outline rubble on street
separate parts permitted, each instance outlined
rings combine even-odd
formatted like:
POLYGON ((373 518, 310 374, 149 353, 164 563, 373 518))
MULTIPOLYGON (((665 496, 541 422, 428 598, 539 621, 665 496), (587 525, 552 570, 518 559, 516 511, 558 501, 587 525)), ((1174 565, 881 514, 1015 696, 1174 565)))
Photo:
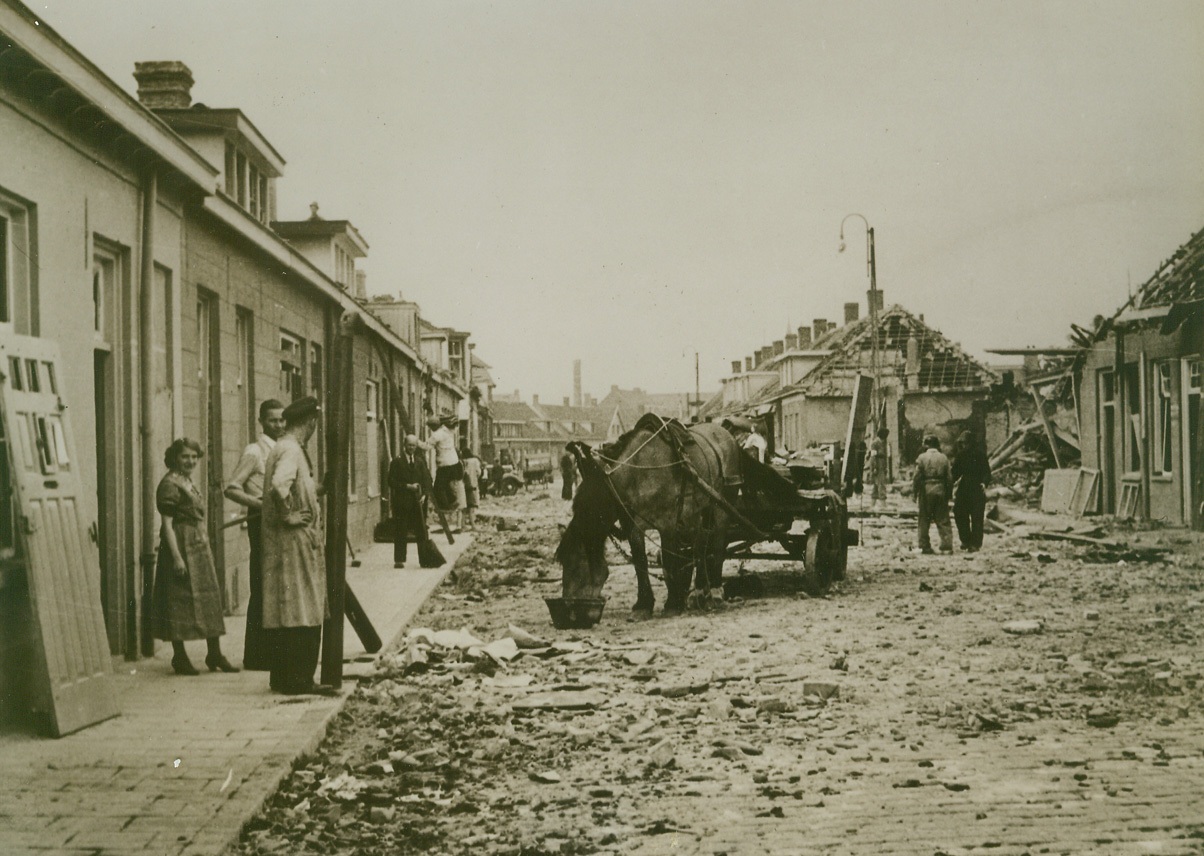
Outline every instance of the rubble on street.
MULTIPOLYGON (((473 545, 402 642, 364 678, 317 751, 302 759, 242 837, 238 853, 626 854, 631 853, 1199 853, 1204 837, 1198 796, 1204 786, 1204 652, 1201 648, 1204 543, 1187 531, 1112 532, 1100 526, 1087 535, 1020 520, 977 553, 940 557, 915 554, 913 521, 882 515, 862 521, 862 547, 851 551, 848 577, 822 598, 767 584, 765 598, 730 598, 721 609, 637 621, 628 611, 635 598, 634 576, 615 550, 603 621, 589 631, 555 631, 542 599, 560 593, 553 551, 568 505, 534 492, 487 504, 473 545), (518 524, 499 532, 489 513, 518 524)), ((788 566, 751 560, 741 570, 770 582, 788 566)))

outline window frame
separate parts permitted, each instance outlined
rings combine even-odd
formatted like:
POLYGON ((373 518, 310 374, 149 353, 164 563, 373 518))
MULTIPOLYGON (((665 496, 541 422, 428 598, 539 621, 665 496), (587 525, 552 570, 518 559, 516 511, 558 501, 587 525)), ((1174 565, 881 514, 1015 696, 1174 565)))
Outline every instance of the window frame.
POLYGON ((1150 363, 1150 398, 1152 434, 1150 446, 1150 473, 1153 478, 1170 478, 1174 471, 1174 420, 1173 360, 1157 360, 1150 363))

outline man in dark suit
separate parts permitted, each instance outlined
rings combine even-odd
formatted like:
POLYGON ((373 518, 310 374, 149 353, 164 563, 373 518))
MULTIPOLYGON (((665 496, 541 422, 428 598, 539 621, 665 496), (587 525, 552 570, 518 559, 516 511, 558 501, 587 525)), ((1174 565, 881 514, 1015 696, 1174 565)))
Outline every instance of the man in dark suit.
POLYGON ((411 434, 406 436, 402 453, 391 462, 388 479, 394 523, 394 568, 403 568, 407 557, 407 544, 411 533, 420 538, 425 529, 424 520, 426 499, 432 488, 432 478, 424 456, 419 450, 417 437, 411 434))

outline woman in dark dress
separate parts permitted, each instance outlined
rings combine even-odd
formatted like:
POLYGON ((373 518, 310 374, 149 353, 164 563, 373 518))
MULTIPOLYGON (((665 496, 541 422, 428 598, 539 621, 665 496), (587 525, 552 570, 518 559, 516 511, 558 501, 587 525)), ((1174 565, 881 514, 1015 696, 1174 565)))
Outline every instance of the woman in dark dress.
POLYGON ((183 437, 174 441, 165 452, 165 463, 169 471, 160 482, 156 494, 156 504, 162 519, 162 526, 153 593, 153 629, 155 638, 172 642, 174 653, 171 665, 178 675, 195 675, 199 673, 189 659, 184 644, 187 640, 206 639, 208 646, 205 662, 210 671, 238 672, 220 651, 220 636, 225 633, 220 589, 206 532, 204 501, 190 477, 201 455, 201 449, 195 441, 183 437))

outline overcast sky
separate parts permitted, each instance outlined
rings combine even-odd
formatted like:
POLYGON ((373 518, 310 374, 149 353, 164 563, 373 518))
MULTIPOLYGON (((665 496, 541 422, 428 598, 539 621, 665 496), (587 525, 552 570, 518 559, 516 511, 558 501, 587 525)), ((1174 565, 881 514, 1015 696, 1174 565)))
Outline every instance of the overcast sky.
POLYGON ((1068 324, 1111 312, 1204 222, 1204 2, 608 2, 434 2, 55 0, 31 5, 58 31, 130 92, 135 60, 183 59, 195 73, 194 99, 215 107, 240 107, 289 161, 279 188, 280 217, 300 220, 315 199, 325 217, 351 219, 369 243, 369 289, 417 300, 433 323, 470 330, 501 389, 556 399, 571 392, 571 360, 582 358, 585 391, 602 396, 612 383, 666 392, 693 389, 695 350, 701 353, 703 389, 714 389, 731 362, 816 317, 840 320, 844 301, 866 301, 864 231, 855 217, 846 227, 849 249, 837 254, 841 218, 858 211, 876 228, 879 284, 887 303, 900 303, 976 353, 997 346, 1064 344, 1068 324))

